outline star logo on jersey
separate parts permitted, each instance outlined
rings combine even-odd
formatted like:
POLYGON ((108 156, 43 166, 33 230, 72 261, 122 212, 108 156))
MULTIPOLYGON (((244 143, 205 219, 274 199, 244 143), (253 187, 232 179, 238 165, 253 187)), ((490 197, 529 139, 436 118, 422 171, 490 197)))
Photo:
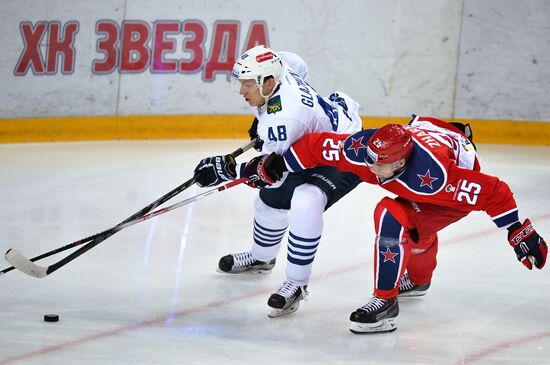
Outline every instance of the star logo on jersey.
POLYGON ((360 150, 366 148, 367 146, 362 143, 362 141, 364 137, 362 136, 358 139, 357 140, 352 137, 352 141, 350 147, 347 149, 349 150, 353 149, 356 155, 358 156, 360 150))
POLYGON ((424 175, 417 174, 417 175, 421 180, 420 187, 427 186, 431 189, 433 190, 432 183, 440 178, 430 176, 430 170, 428 169, 424 175))
POLYGON ((399 253, 394 253, 390 251, 389 247, 386 247, 386 251, 385 252, 381 252, 384 257, 384 259, 383 263, 388 262, 386 261, 391 261, 392 263, 396 263, 395 258, 395 257, 399 255, 399 253))

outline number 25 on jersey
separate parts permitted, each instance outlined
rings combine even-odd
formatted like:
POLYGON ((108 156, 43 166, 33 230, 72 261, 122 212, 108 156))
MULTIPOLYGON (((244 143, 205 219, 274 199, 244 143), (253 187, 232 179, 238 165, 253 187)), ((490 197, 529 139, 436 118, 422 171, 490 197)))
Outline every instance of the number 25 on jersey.
POLYGON ((339 141, 335 141, 329 138, 324 141, 322 146, 325 148, 328 147, 328 149, 324 149, 322 152, 323 156, 325 160, 330 161, 339 160, 339 141))
POLYGON ((461 202, 465 200, 469 205, 475 205, 478 199, 478 195, 481 191, 481 185, 474 182, 470 182, 466 180, 463 180, 459 188, 459 191, 457 195, 457 200, 461 202))

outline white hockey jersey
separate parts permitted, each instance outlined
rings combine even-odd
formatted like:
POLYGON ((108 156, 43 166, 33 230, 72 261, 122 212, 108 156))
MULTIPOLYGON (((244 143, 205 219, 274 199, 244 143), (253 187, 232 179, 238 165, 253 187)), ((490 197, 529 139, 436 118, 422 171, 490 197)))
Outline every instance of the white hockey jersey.
POLYGON ((320 132, 353 133, 361 130, 362 126, 361 120, 358 114, 358 104, 343 92, 335 92, 327 98, 323 98, 310 86, 303 79, 300 75, 285 65, 283 69, 280 86, 276 93, 271 97, 265 105, 260 108, 251 108, 258 120, 258 137, 264 141, 262 153, 267 154, 274 152, 282 155, 292 144, 306 134, 320 132))
MULTIPOLYGON (((321 132, 333 132, 341 134, 349 134, 362 130, 362 123, 358 113, 359 104, 343 92, 334 92, 327 98, 323 98, 304 80, 303 76, 307 76, 307 64, 298 56, 289 58, 286 51, 282 56, 284 65, 279 88, 263 107, 253 107, 252 111, 258 120, 257 134, 263 142, 262 153, 267 154, 274 152, 281 155, 285 152, 297 141, 307 134, 321 132), (298 74, 295 70, 300 70, 302 75, 298 74)), ((276 187, 282 184, 286 177, 271 186, 276 187)))
POLYGON ((298 74, 305 81, 307 81, 308 75, 308 67, 304 60, 298 55, 294 53, 285 51, 279 51, 278 54, 282 59, 285 64, 292 70, 298 74))

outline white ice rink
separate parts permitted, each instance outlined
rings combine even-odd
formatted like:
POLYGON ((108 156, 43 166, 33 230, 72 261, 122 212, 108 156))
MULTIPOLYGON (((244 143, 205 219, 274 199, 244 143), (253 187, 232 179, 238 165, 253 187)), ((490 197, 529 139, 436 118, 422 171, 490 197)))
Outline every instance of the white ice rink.
MULTIPOLYGON (((475 213, 441 232, 438 265, 427 296, 401 300, 397 331, 388 334, 354 336, 348 329, 349 314, 370 299, 372 288, 373 207, 386 192, 377 187, 363 184, 326 213, 324 234, 314 264, 308 299, 294 315, 272 319, 267 318, 267 299, 284 279, 286 248, 282 249, 273 273, 263 276, 232 276, 215 273, 218 259, 227 253, 247 250, 251 243, 254 189, 242 185, 123 230, 49 276, 39 280, 14 270, 0 277, 0 364, 277 364, 550 364, 550 264, 542 270, 527 271, 516 259, 503 231, 499 231, 484 213, 475 213), (60 315, 59 323, 48 323, 41 320, 47 312, 60 315)), ((198 159, 210 155, 227 153, 244 144, 245 140, 195 141, 142 141, 0 145, 0 252, 16 247, 29 258, 114 226, 191 177, 198 159)), ((522 219, 529 217, 540 234, 550 241, 550 147, 478 146, 484 172, 501 177, 514 191, 522 219)), ((173 203, 203 191, 193 186, 169 202, 173 203)), ((66 251, 38 262, 49 265, 72 251, 66 251)), ((243 158, 255 155, 251 150, 243 158)))

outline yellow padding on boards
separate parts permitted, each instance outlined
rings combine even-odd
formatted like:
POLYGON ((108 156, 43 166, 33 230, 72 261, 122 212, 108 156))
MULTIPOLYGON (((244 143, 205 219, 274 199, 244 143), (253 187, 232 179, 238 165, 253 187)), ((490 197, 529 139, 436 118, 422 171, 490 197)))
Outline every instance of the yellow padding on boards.
POLYGON ((247 132, 252 120, 251 116, 237 115, 158 115, 141 116, 110 116, 62 117, 0 120, 0 143, 63 141, 120 140, 168 139, 221 138, 243 138, 247 136, 247 132))
MULTIPOLYGON (((111 140, 182 139, 219 139, 246 138, 253 117, 248 115, 140 115, 138 116, 102 116, 11 119, 0 120, 0 143, 111 140)), ((550 123, 543 122, 496 120, 459 120, 471 124, 475 143, 542 145, 550 145, 550 123)), ((410 117, 363 117, 363 124, 365 128, 379 127, 388 123, 408 123, 410 117)))

